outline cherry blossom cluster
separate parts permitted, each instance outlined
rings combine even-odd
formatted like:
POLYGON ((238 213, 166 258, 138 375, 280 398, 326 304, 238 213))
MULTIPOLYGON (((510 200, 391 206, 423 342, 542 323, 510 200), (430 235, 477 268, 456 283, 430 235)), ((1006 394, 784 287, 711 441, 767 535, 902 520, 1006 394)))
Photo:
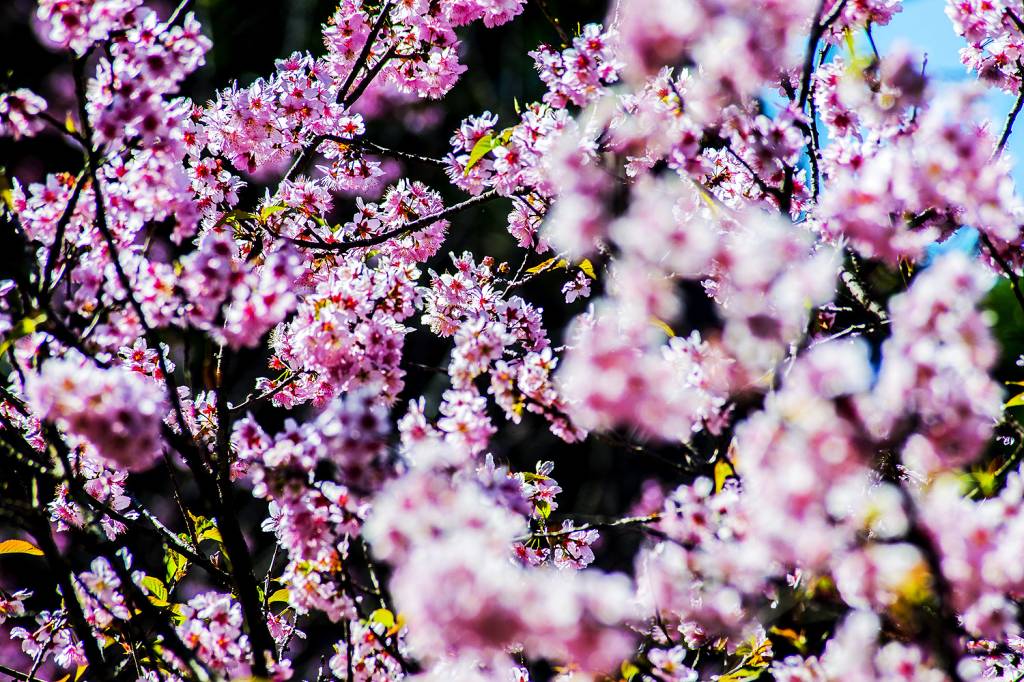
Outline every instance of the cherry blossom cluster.
POLYGON ((0 94, 0 136, 9 137, 16 139, 33 136, 45 127, 46 121, 39 115, 46 110, 47 105, 44 99, 27 88, 20 88, 14 91, 0 94))
POLYGON ((27 387, 28 398, 39 417, 52 421, 72 435, 92 447, 105 463, 131 471, 148 468, 161 453, 163 446, 160 427, 167 410, 165 399, 155 385, 124 369, 102 369, 70 359, 49 359, 27 387))
POLYGON ((945 11, 957 33, 967 41, 968 45, 960 50, 961 61, 971 71, 975 71, 979 79, 1010 92, 1017 92, 1022 81, 1021 66, 1021 50, 1024 45, 1024 27, 1022 23, 1021 10, 1012 3, 971 0, 947 0, 945 11))
POLYGON ((621 68, 612 49, 612 44, 617 38, 613 35, 603 31, 599 24, 588 24, 573 41, 573 46, 559 53, 546 45, 531 53, 541 78, 548 88, 543 100, 557 110, 563 108, 570 102, 578 106, 585 106, 608 86, 618 80, 618 72, 621 68))
POLYGON ((471 478, 451 479, 443 467, 432 468, 426 456, 413 470, 383 490, 365 532, 376 555, 400 567, 392 579, 391 590, 408 621, 410 649, 422 657, 442 659, 447 656, 480 660, 496 674, 513 666, 505 651, 511 646, 570 662, 580 670, 599 671, 607 668, 630 647, 629 636, 613 627, 629 616, 629 584, 622 576, 578 573, 586 579, 574 581, 555 569, 531 570, 508 561, 513 540, 525 530, 525 520, 509 508, 500 506, 471 478), (459 558, 471 547, 475 558, 469 564, 459 558))

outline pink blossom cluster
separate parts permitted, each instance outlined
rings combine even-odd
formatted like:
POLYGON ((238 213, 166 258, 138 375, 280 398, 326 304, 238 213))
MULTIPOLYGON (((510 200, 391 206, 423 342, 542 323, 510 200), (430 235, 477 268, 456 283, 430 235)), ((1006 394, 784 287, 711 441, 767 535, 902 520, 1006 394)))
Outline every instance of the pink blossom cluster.
MULTIPOLYGON (((521 188, 544 186, 543 176, 539 172, 543 156, 550 144, 549 137, 566 125, 569 118, 564 108, 553 108, 547 105, 536 103, 526 108, 515 126, 499 132, 494 129, 499 119, 489 112, 466 118, 452 137, 450 143, 454 151, 446 157, 449 177, 456 186, 472 194, 479 194, 492 187, 502 194, 511 195, 521 188), (486 153, 470 164, 474 151, 486 153)), ((510 231, 523 247, 533 246, 537 243, 534 237, 535 229, 520 223, 529 216, 514 219, 510 213, 510 231)), ((547 195, 543 193, 533 201, 542 201, 547 195)), ((525 209, 520 204, 517 209, 521 214, 525 209)), ((523 201, 530 202, 531 193, 523 201)))
POLYGON ((903 0, 848 0, 844 2, 840 0, 829 0, 822 5, 822 12, 824 17, 829 17, 834 13, 838 13, 829 31, 831 40, 838 42, 846 31, 852 31, 859 28, 869 29, 884 26, 890 23, 894 15, 902 11, 903 0))
POLYGON ((912 679, 924 682, 942 682, 948 678, 940 671, 931 666, 927 656, 918 646, 894 641, 880 645, 878 640, 882 625, 875 614, 863 611, 853 611, 844 619, 835 635, 829 642, 820 658, 795 656, 773 663, 772 674, 778 680, 786 682, 827 682, 842 680, 856 681, 912 679))
POLYGON ((20 88, 13 91, 0 94, 0 137, 12 137, 17 140, 23 137, 31 137, 46 127, 46 121, 39 115, 46 111, 47 103, 43 98, 26 88, 20 88))
POLYGON ((524 519, 494 503, 470 477, 452 481, 443 469, 416 468, 383 490, 364 531, 376 555, 398 566, 390 584, 397 603, 408 620, 410 650, 430 659, 476 660, 506 670, 512 665, 504 650, 517 645, 532 653, 573 663, 579 670, 605 670, 630 646, 628 636, 613 627, 628 616, 628 582, 620 576, 581 572, 581 580, 570 580, 566 573, 524 568, 510 561, 511 543, 524 529, 524 519), (461 559, 469 550, 475 558, 470 564, 461 559))
MULTIPOLYGON (((83 488, 85 493, 112 509, 122 517, 131 520, 138 518, 138 512, 130 508, 131 500, 126 494, 128 474, 126 470, 105 466, 102 460, 85 454, 81 456, 72 456, 71 461, 84 479, 83 488)), ((68 486, 65 482, 58 489, 54 499, 49 506, 51 520, 58 531, 85 527, 88 517, 87 511, 82 504, 74 499, 68 486)), ((128 530, 123 522, 105 514, 98 520, 106 536, 111 539, 128 530)))
POLYGON ((778 77, 779 71, 794 67, 799 57, 794 41, 814 14, 814 3, 767 0, 744 1, 688 0, 681 5, 673 0, 631 0, 621 4, 618 11, 618 29, 622 46, 621 60, 626 64, 625 73, 635 83, 655 74, 665 65, 700 65, 700 73, 693 84, 688 102, 701 119, 713 118, 718 108, 750 96, 759 85, 778 77))
POLYGON ((10 629, 11 642, 21 640, 21 651, 34 660, 38 657, 41 662, 51 658, 56 665, 64 669, 71 669, 89 663, 81 643, 76 641, 72 629, 62 622, 62 612, 40 611, 35 618, 35 628, 31 630, 22 626, 16 626, 10 629))
POLYGON ((158 386, 118 367, 103 369, 71 359, 52 359, 45 363, 39 375, 34 375, 27 388, 28 396, 34 410, 43 418, 54 421, 60 428, 91 446, 103 461, 114 467, 135 471, 149 468, 163 451, 163 440, 160 432, 163 419, 167 412, 166 399, 158 386))
POLYGON ((548 88, 543 101, 557 109, 564 108, 570 101, 577 106, 585 106, 607 86, 618 80, 618 71, 622 68, 611 45, 616 39, 615 35, 606 31, 598 24, 587 24, 573 41, 573 46, 559 52, 544 44, 531 54, 541 79, 548 88))
POLYGON ((248 660, 250 654, 248 637, 243 631, 243 619, 240 605, 232 599, 230 595, 207 592, 195 596, 182 606, 182 624, 178 628, 178 633, 184 644, 195 651, 200 659, 213 670, 232 677, 249 675, 251 668, 248 660))
POLYGON ((873 392, 873 406, 884 433, 899 432, 908 417, 920 424, 905 442, 902 458, 905 464, 922 473, 970 464, 985 449, 1002 411, 1002 389, 989 375, 998 358, 998 350, 984 313, 975 308, 991 284, 989 276, 975 264, 959 254, 950 254, 920 275, 908 292, 891 299, 892 334, 883 346, 883 360, 873 392))
POLYGON ((961 61, 969 70, 977 73, 979 79, 1009 92, 1016 92, 1022 83, 1019 62, 1024 40, 1021 21, 1021 10, 1010 2, 981 0, 947 0, 945 11, 952 23, 955 31, 967 41, 968 45, 960 50, 961 61))
POLYGON ((825 235, 833 240, 844 236, 862 255, 894 263, 901 258, 919 259, 930 242, 948 237, 958 226, 968 225, 982 231, 996 244, 998 257, 1007 258, 1013 268, 1020 269, 1016 215, 1021 211, 1005 161, 992 159, 992 137, 978 125, 976 101, 970 96, 948 98, 946 107, 933 107, 913 124, 913 135, 903 132, 893 137, 890 144, 843 138, 836 144, 840 147, 829 154, 835 163, 833 184, 822 200, 816 216, 825 235))
POLYGON ((136 17, 136 12, 142 4, 142 0, 43 0, 38 3, 37 16, 45 31, 44 38, 56 47, 71 50, 80 56, 96 43, 108 39, 112 32, 126 29, 136 17))

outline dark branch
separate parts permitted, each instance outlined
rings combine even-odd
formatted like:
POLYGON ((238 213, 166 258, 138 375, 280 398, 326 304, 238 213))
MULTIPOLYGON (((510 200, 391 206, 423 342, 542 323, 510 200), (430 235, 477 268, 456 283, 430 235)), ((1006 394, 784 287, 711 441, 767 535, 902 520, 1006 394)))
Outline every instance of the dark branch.
POLYGON ((370 247, 378 245, 426 227, 438 221, 459 213, 473 206, 487 202, 500 196, 494 189, 447 208, 435 214, 424 216, 372 237, 339 242, 318 242, 281 236, 291 243, 301 247, 331 252, 342 253, 353 249, 370 247))

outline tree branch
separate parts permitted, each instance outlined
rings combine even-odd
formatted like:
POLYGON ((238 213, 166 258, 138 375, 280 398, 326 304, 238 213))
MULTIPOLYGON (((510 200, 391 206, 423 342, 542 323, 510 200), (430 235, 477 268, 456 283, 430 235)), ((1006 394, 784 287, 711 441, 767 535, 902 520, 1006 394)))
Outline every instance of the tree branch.
POLYGON ((1022 79, 1021 85, 1018 89, 1017 97, 1012 108, 1007 117, 1001 134, 998 142, 992 154, 991 158, 995 159, 1001 155, 1010 137, 1014 123, 1024 104, 1024 69, 1020 68, 1020 62, 1018 62, 1018 77, 1022 79))
POLYGON ((320 242, 298 239, 281 235, 276 235, 295 245, 305 248, 323 251, 341 253, 354 249, 372 247, 426 227, 438 221, 462 212, 473 206, 487 202, 500 196, 496 190, 491 190, 475 197, 449 207, 437 213, 419 218, 387 231, 371 237, 339 242, 320 242))
POLYGON ((802 71, 800 92, 798 103, 799 107, 802 111, 809 96, 814 64, 814 57, 818 42, 831 25, 837 20, 844 8, 847 0, 840 0, 833 9, 829 16, 822 21, 826 0, 819 0, 819 4, 814 16, 812 27, 809 36, 802 71))

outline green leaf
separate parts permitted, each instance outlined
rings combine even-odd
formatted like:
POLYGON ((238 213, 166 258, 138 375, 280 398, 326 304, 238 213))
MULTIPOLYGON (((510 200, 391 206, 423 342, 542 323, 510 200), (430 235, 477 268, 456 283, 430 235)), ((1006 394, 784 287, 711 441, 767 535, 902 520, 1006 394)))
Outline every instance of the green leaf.
POLYGON ((586 275, 593 280, 597 279, 593 265, 589 259, 584 259, 579 265, 579 267, 584 273, 586 275))
POLYGON ((540 514, 542 518, 547 519, 550 515, 552 510, 549 501, 541 499, 535 505, 537 510, 540 514))
POLYGON ((172 549, 168 549, 165 558, 165 579, 167 583, 174 584, 181 580, 185 576, 188 566, 188 561, 184 556, 172 549))
POLYGON ((11 211, 14 211, 13 193, 13 189, 7 175, 5 167, 0 166, 0 200, 7 209, 11 211))
POLYGON ((142 578, 141 583, 149 593, 151 601, 159 601, 166 605, 169 593, 166 587, 162 581, 154 576, 147 575, 142 578))
POLYGON ((503 130, 496 139, 496 144, 492 145, 492 149, 499 146, 503 146, 507 144, 510 140, 515 130, 514 126, 503 130))
POLYGON ((47 317, 45 313, 39 313, 33 317, 27 317, 22 319, 15 323, 10 331, 4 338, 0 346, 0 355, 4 354, 13 343, 19 339, 34 333, 40 325, 46 321, 47 317))
POLYGON ((227 213, 217 222, 215 226, 218 226, 230 223, 238 225, 243 219, 256 219, 259 217, 255 214, 247 211, 235 209, 227 213))
POLYGON ((494 138, 491 134, 486 134, 479 139, 474 145, 472 149, 464 171, 464 175, 468 175, 470 170, 488 153, 496 146, 494 138))
POLYGON ((43 556, 44 553, 34 545, 24 540, 12 539, 0 542, 0 555, 7 554, 25 554, 35 556, 43 556))
POLYGON ((718 682, 751 682, 761 677, 764 672, 766 672, 766 668, 762 668, 744 667, 721 676, 717 678, 718 682))
POLYGON ((264 207, 260 210, 259 217, 260 222, 265 222, 268 217, 272 215, 283 211, 287 211, 290 207, 283 205, 269 205, 264 207))
POLYGON ((188 512, 189 515, 193 522, 195 528, 196 536, 199 542, 206 540, 212 540, 222 544, 222 538, 214 520, 188 512))

